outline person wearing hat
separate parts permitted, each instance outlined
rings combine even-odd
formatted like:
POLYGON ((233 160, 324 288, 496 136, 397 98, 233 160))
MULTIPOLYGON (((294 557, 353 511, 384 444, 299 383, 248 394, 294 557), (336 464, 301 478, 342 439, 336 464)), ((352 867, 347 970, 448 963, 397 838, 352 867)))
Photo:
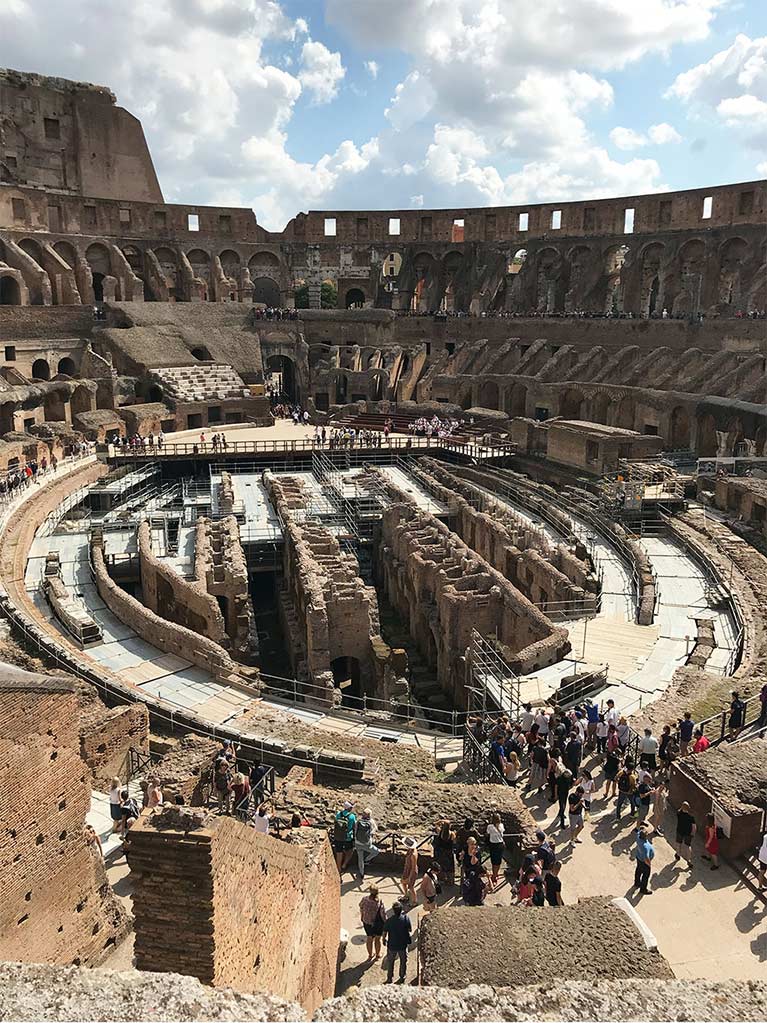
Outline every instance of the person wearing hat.
POLYGON ((355 839, 356 816, 353 812, 353 803, 345 801, 335 817, 333 832, 333 844, 335 852, 336 863, 340 874, 346 869, 353 855, 355 839))
POLYGON ((400 886, 403 892, 403 900, 409 901, 412 907, 416 904, 417 900, 415 889, 415 883, 418 877, 419 870, 418 865, 418 852, 416 840, 411 837, 406 837, 403 842, 406 849, 400 886))

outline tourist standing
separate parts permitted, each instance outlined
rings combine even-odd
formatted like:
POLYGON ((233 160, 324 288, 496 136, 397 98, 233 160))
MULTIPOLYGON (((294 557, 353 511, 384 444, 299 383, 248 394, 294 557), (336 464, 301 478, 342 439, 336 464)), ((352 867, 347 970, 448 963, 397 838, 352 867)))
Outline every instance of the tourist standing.
POLYGON ((653 893, 648 887, 651 872, 652 862, 655 853, 651 838, 645 825, 641 824, 637 827, 636 836, 636 846, 635 850, 636 864, 633 888, 639 890, 640 894, 648 895, 653 893))
POLYGON ((715 819, 713 814, 708 814, 706 818, 705 833, 704 838, 706 851, 703 855, 703 858, 712 861, 711 870, 719 869, 719 841, 715 819))
POLYGON ((606 783, 605 796, 608 800, 616 794, 617 788, 617 777, 620 770, 620 758, 617 746, 617 736, 613 729, 614 743, 613 749, 608 748, 605 756, 604 769, 605 779, 606 783))
POLYGON ((359 904, 361 922, 365 931, 368 961, 379 958, 381 951, 381 941, 386 920, 386 912, 383 902, 380 898, 378 887, 374 884, 369 887, 367 895, 363 897, 359 904))
POLYGON ((476 839, 472 837, 467 844, 467 851, 463 858, 461 868, 461 895, 465 905, 478 906, 484 903, 486 888, 486 872, 480 860, 478 846, 476 839))
POLYGON ((155 776, 148 779, 147 798, 147 808, 152 809, 163 804, 163 794, 158 780, 155 776))
POLYGON ((346 801, 335 816, 333 834, 333 841, 337 866, 340 872, 346 869, 352 857, 354 846, 354 838, 357 818, 353 811, 353 803, 346 801))
POLYGON ((555 783, 556 793, 558 801, 558 816, 560 828, 564 829, 566 825, 565 818, 565 814, 568 802, 568 796, 573 783, 573 774, 568 768, 561 765, 556 775, 555 783))
POLYGON ((729 738, 732 740, 737 737, 743 726, 745 717, 745 703, 741 699, 738 691, 732 691, 732 700, 730 705, 729 728, 729 738))
POLYGON ((386 958, 387 978, 385 984, 392 984, 395 960, 399 959, 399 977, 397 983, 404 984, 407 972, 407 965, 408 949, 412 939, 412 925, 400 902, 394 902, 392 909, 392 916, 388 918, 384 926, 383 941, 387 948, 386 958))
POLYGON ((500 866, 502 862, 505 845, 504 836, 504 826, 498 813, 494 813, 487 827, 487 836, 489 844, 491 867, 491 874, 490 883, 491 891, 495 886, 499 877, 500 866))
POLYGON ((119 831, 121 826, 122 816, 120 809, 121 797, 121 781, 119 777, 115 776, 111 779, 111 785, 109 793, 110 817, 112 821, 112 833, 119 831))
POLYGON ((649 727, 644 729, 644 733, 643 737, 640 741, 640 765, 653 772, 657 770, 657 756, 659 748, 659 742, 652 733, 652 731, 649 727))
POLYGON ((584 827, 584 802, 583 798, 584 792, 583 788, 579 785, 568 797, 568 801, 570 828, 570 835, 571 841, 575 844, 580 844, 581 840, 578 836, 584 827))
POLYGON ((451 885, 455 884, 455 861, 454 854, 455 834, 451 829, 449 821, 443 820, 439 824, 432 841, 433 851, 433 857, 438 866, 441 879, 446 884, 451 885))
POLYGON ((417 844, 415 838, 409 837, 404 839, 403 843, 406 849, 400 886, 403 892, 403 899, 409 902, 412 907, 417 901, 415 889, 415 884, 419 873, 417 844))
POLYGON ((366 864, 376 856, 380 851, 374 843, 375 834, 377 830, 375 822, 372 818, 370 809, 365 807, 357 821, 354 834, 355 848, 357 855, 360 879, 364 880, 366 864))
POLYGON ((441 892, 441 888, 438 878, 436 864, 432 863, 427 869, 421 881, 419 889, 422 901, 424 912, 429 913, 433 912, 437 905, 437 895, 441 892))
POLYGON ((636 816, 635 803, 637 784, 637 779, 631 761, 627 760, 619 772, 616 781, 618 791, 618 795, 616 809, 616 819, 621 820, 621 810, 624 803, 628 802, 631 808, 631 817, 636 816))
POLYGON ((544 881, 544 889, 546 902, 551 906, 557 907, 563 905, 562 892, 562 884, 559 876, 562 864, 558 859, 552 866, 551 870, 546 875, 544 881))
POLYGON ((695 726, 692 720, 691 712, 686 711, 678 724, 680 740, 680 754, 683 756, 687 755, 690 742, 692 739, 695 726))
POLYGON ((257 811, 253 819, 253 826, 256 832, 268 836, 271 816, 267 802, 262 802, 259 806, 257 811))
POLYGON ((216 764, 214 779, 214 788, 216 792, 219 813, 230 814, 231 794, 231 775, 229 761, 223 756, 216 764))
POLYGON ((649 814, 652 802, 654 791, 654 784, 652 776, 649 771, 645 771, 640 782, 637 790, 638 804, 638 819, 641 823, 645 822, 649 814))
POLYGON ((759 873, 759 881, 760 889, 764 889, 766 885, 765 878, 767 874, 767 832, 763 835, 760 848, 758 853, 759 873))
POLYGON ((674 848, 675 848, 675 861, 679 861, 682 857, 686 860, 688 867, 692 868, 692 841, 696 828, 695 820, 690 811, 689 802, 683 801, 677 812, 677 821, 674 848))
POLYGON ((652 813, 650 819, 650 823, 657 834, 663 835, 662 825, 666 810, 668 785, 665 781, 661 780, 658 783, 653 793, 653 800, 652 813))

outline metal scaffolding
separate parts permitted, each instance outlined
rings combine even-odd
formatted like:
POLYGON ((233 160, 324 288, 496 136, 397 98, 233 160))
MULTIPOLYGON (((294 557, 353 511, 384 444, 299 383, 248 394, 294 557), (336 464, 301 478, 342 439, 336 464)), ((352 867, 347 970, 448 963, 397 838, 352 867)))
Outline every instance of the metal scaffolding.
POLYGON ((520 679, 498 650, 496 640, 482 636, 477 630, 473 628, 467 661, 469 674, 467 686, 469 712, 484 715, 491 713, 506 713, 513 720, 517 720, 521 711, 520 686, 520 679))

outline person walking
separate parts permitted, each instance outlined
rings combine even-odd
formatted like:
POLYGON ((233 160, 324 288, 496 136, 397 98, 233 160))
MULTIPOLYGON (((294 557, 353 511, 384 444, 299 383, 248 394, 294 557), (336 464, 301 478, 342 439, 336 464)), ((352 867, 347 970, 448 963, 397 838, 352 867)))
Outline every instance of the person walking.
POLYGON ((637 788, 638 808, 638 819, 640 823, 645 822, 650 812, 655 787, 652 776, 646 769, 637 788))
POLYGON ((404 839, 403 843, 406 849, 400 886, 403 892, 403 901, 408 901, 411 906, 415 906, 417 900, 415 886, 419 871, 418 864, 418 852, 416 840, 412 836, 404 839))
MULTIPOLYGON (((617 794, 617 777, 621 767, 620 756, 617 746, 617 737, 613 730, 614 740, 614 746, 611 750, 608 745, 605 756, 604 767, 604 772, 606 785, 605 790, 605 799, 608 800, 617 794)), ((609 743, 609 737, 607 741, 609 743)))
POLYGON ((715 819, 713 814, 708 814, 706 818, 704 841, 706 852, 702 855, 705 860, 711 860, 711 870, 719 869, 719 841, 715 819))
POLYGON ((490 889, 493 890, 498 880, 499 873, 505 847, 504 834, 504 826, 498 813, 494 813, 487 827, 487 836, 489 844, 491 867, 490 889))
POLYGON ((732 700, 730 706, 730 713, 728 725, 729 729, 729 740, 735 739, 740 732, 744 723, 746 706, 738 691, 731 691, 732 700))
POLYGON ((231 796, 231 773, 228 759, 222 758, 217 763, 214 776, 214 788, 216 793, 218 804, 218 810, 220 814, 230 814, 231 796))
POLYGON ((344 871, 352 858, 354 847, 354 838, 357 818, 353 811, 353 803, 345 801, 335 817, 333 831, 333 842, 337 866, 340 874, 344 871))
POLYGON ((690 811, 689 802, 683 801, 677 812, 677 820, 674 846, 675 852, 674 861, 679 861, 682 857, 686 860, 688 867, 692 869, 692 841, 696 828, 695 820, 690 811))
POLYGON ((667 803, 668 783, 661 779, 657 784, 653 794, 652 809, 652 813, 649 822, 656 834, 663 835, 662 824, 664 819, 667 803))
POLYGON ((393 904, 391 917, 386 920, 383 931, 383 942, 387 949, 385 960, 387 972, 386 984, 391 984, 393 980, 395 961, 399 960, 399 977, 397 983, 404 985, 407 973, 407 966, 408 950, 412 940, 412 925, 401 903, 398 901, 393 904))
POLYGON ((368 894, 362 898, 359 904, 360 917, 366 936, 366 942, 368 957, 368 961, 379 958, 381 953, 381 939, 384 932, 384 926, 386 922, 386 911, 377 886, 373 883, 368 890, 368 894))
POLYGON ((419 888, 419 893, 421 897, 424 913, 432 913, 437 907, 437 896, 441 891, 436 864, 432 863, 427 869, 421 881, 419 888))
POLYGON ((655 852, 649 832, 644 823, 638 825, 636 832, 636 846, 635 850, 636 864, 633 889, 638 889, 641 895, 649 895, 653 893, 648 887, 652 865, 655 852))
POLYGON ((120 809, 122 784, 119 777, 115 776, 111 779, 111 784, 109 792, 110 817, 112 821, 112 833, 121 830, 122 814, 120 809))
POLYGON ((566 767, 560 765, 555 781, 555 785, 558 802, 558 813, 559 825, 563 830, 566 826, 565 819, 565 814, 568 803, 568 798, 573 782, 573 776, 571 771, 566 767))
POLYGON ((366 864, 381 852, 374 842, 377 829, 375 822, 372 818, 370 808, 365 808, 357 820, 354 835, 354 846, 357 856, 360 879, 364 880, 366 864))
POLYGON ((635 816, 634 800, 637 787, 637 779, 630 760, 627 760, 619 772, 616 781, 618 791, 618 795, 616 807, 616 818, 620 821, 622 808, 625 802, 628 802, 631 808, 631 817, 635 816))
POLYGON ((583 787, 579 785, 568 797, 568 803, 570 830, 570 839, 573 844, 580 844, 581 840, 578 836, 583 829, 584 825, 584 792, 583 787))

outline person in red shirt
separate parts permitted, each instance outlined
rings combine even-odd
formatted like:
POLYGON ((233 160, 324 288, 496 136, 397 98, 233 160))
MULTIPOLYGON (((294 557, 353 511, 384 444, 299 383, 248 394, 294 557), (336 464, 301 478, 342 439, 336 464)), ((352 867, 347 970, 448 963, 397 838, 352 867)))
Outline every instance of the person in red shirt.
POLYGON ((700 729, 696 729, 694 733, 695 741, 693 748, 693 753, 699 753, 708 749, 710 745, 710 742, 700 729))

